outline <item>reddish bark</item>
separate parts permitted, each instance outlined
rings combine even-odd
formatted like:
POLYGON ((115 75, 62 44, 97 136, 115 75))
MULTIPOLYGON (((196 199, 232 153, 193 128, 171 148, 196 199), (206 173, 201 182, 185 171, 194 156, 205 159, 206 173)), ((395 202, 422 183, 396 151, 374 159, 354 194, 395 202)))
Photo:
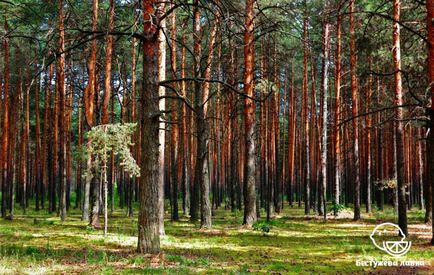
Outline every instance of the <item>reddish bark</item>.
POLYGON ((255 103, 253 99, 254 95, 254 67, 255 63, 254 58, 254 12, 253 10, 254 0, 246 0, 246 14, 245 21, 244 44, 244 92, 247 98, 245 100, 244 115, 245 147, 246 145, 244 170, 245 175, 244 182, 244 225, 251 226, 257 220, 256 209, 255 171, 255 153, 256 153, 254 132, 255 128, 255 103))

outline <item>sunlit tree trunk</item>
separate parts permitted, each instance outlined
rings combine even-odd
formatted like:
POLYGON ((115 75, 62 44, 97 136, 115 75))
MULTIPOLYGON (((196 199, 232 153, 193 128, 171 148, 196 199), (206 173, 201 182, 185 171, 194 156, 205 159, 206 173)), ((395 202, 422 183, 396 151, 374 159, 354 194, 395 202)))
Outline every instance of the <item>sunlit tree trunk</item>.
MULTIPOLYGON (((96 79, 96 70, 97 48, 97 42, 94 34, 91 46, 91 51, 88 66, 89 75, 88 78, 88 83, 84 91, 83 99, 84 111, 85 109, 84 116, 89 127, 90 128, 94 126, 94 110, 96 79)), ((84 189, 84 199, 82 215, 82 221, 89 221, 90 194, 91 182, 91 177, 86 177, 84 189)), ((94 196, 92 211, 92 218, 90 222, 91 226, 99 226, 99 184, 94 184, 94 196)), ((98 0, 92 0, 92 31, 96 33, 98 20, 98 0)), ((91 167, 91 158, 89 158, 86 166, 91 167)), ((88 146, 90 146, 90 140, 88 140, 88 146)))
POLYGON ((337 205, 341 204, 340 203, 340 191, 342 171, 341 158, 341 128, 339 125, 341 118, 341 78, 342 74, 341 63, 341 50, 342 46, 341 35, 341 21, 340 10, 339 8, 336 23, 336 44, 335 67, 335 106, 334 119, 335 123, 334 132, 334 151, 335 158, 334 169, 335 174, 334 191, 334 215, 336 215, 337 205))
MULTIPOLYGON (((113 45, 113 36, 108 33, 106 40, 105 63, 104 93, 103 96, 102 117, 101 122, 104 125, 109 123, 109 109, 111 94, 111 80, 113 45)), ((108 219, 108 215, 107 211, 108 207, 108 196, 107 167, 107 163, 103 163, 103 171, 102 175, 103 179, 104 199, 104 234, 107 234, 108 219)), ((115 9, 115 4, 114 0, 109 0, 109 23, 107 32, 110 33, 112 32, 114 27, 115 9)), ((135 100, 134 98, 131 100, 135 100)))
MULTIPOLYGON (((209 196, 210 194, 209 169, 208 164, 208 127, 206 119, 208 115, 209 103, 208 105, 209 89, 209 81, 211 77, 211 71, 214 54, 214 48, 219 22, 219 12, 216 12, 216 21, 215 21, 210 34, 208 44, 208 53, 204 75, 206 81, 202 84, 199 83, 194 85, 202 85, 199 90, 195 90, 196 94, 196 106, 197 144, 198 147, 196 165, 196 174, 197 182, 200 186, 201 200, 201 228, 211 228, 212 223, 211 220, 211 204, 209 196)), ((200 15, 197 11, 195 19, 195 32, 197 40, 195 40, 195 49, 199 54, 196 62, 200 63, 201 49, 200 50, 201 44, 200 15)), ((197 76, 200 76, 200 71, 196 71, 197 76)), ((200 68, 200 65, 196 64, 196 69, 200 68)))
POLYGON ((327 211, 326 207, 327 199, 326 193, 327 183, 327 143, 328 139, 327 135, 328 111, 328 75, 329 63, 330 41, 330 27, 328 9, 328 1, 326 0, 324 6, 324 24, 323 47, 323 65, 322 80, 323 100, 322 107, 323 105, 322 120, 322 134, 321 156, 322 186, 321 190, 322 202, 322 209, 325 220, 327 217, 327 211))
MULTIPOLYGON (((109 124, 109 108, 111 93, 111 76, 112 64, 113 42, 113 36, 108 34, 106 40, 105 63, 105 68, 104 89, 103 102, 102 111, 102 115, 101 124, 109 124)), ((115 5, 114 0, 109 0, 109 20, 107 33, 111 33, 113 31, 114 25, 115 9, 115 5)))
MULTIPOLYGON (((166 125, 162 119, 161 119, 160 123, 159 140, 160 145, 159 150, 159 163, 160 167, 159 178, 158 207, 159 215, 159 229, 160 235, 165 235, 164 222, 164 184, 165 180, 164 176, 165 164, 165 131, 166 125)), ((158 34, 158 80, 163 82, 166 78, 166 21, 164 18, 160 23, 160 28, 158 34)), ((165 2, 159 2, 158 12, 164 15, 165 9, 165 2)), ((166 106, 166 102, 163 97, 159 102, 159 109, 164 110, 166 106)), ((164 86, 159 86, 159 96, 164 97, 166 92, 164 86)))
POLYGON ((255 125, 255 103, 252 97, 254 97, 254 69, 255 65, 254 56, 254 12, 253 8, 254 4, 254 0, 246 0, 246 12, 244 38, 244 92, 246 96, 245 102, 244 113, 245 119, 244 123, 246 154, 245 158, 244 187, 244 224, 250 227, 257 219, 256 211, 255 168, 255 139, 254 135, 255 125))
MULTIPOLYGON (((407 213, 406 188, 404 166, 404 124, 403 120, 404 116, 402 108, 395 108, 395 117, 397 121, 395 121, 396 133, 396 162, 398 197, 398 224, 406 236, 408 232, 407 227, 407 213)), ((393 56, 395 88, 395 106, 403 106, 403 98, 401 68, 400 30, 400 24, 399 26, 401 4, 399 0, 393 0, 393 16, 394 20, 393 27, 393 48, 392 52, 393 56)))

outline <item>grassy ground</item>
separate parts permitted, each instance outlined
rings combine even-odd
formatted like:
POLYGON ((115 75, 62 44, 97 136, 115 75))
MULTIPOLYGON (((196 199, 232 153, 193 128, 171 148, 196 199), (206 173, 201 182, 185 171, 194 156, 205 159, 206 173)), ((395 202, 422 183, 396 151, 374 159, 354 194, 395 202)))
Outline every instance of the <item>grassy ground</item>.
POLYGON ((430 227, 422 224, 423 211, 412 210, 409 214, 410 230, 413 246, 405 258, 431 262, 432 267, 412 268, 387 268, 357 267, 354 261, 372 258, 394 260, 372 245, 369 236, 376 223, 387 221, 394 221, 393 212, 390 208, 383 213, 374 212, 371 216, 364 216, 363 222, 354 222, 350 220, 330 220, 325 222, 314 217, 308 219, 304 217, 302 210, 297 208, 286 208, 282 214, 276 217, 267 225, 261 224, 260 228, 271 227, 269 232, 248 229, 241 227, 242 213, 219 210, 214 218, 212 230, 202 231, 198 229, 198 224, 189 223, 184 217, 180 222, 165 221, 167 235, 162 237, 163 254, 156 256, 143 256, 135 253, 137 224, 136 218, 126 218, 122 211, 115 212, 110 219, 108 236, 104 237, 101 231, 93 230, 80 221, 78 211, 73 210, 66 222, 60 222, 59 218, 41 212, 22 215, 17 214, 15 221, 0 220, 0 274, 9 273, 65 273, 108 274, 131 273, 150 274, 222 273, 237 274, 250 273, 302 274, 317 273, 353 273, 378 272, 386 274, 425 273, 430 274, 434 273, 434 249, 428 245, 431 232, 430 227))

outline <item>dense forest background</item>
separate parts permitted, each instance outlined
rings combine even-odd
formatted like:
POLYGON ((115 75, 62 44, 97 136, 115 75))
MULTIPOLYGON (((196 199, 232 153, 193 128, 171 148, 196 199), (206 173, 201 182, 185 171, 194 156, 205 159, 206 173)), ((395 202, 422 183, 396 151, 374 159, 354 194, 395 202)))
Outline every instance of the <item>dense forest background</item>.
POLYGON ((349 211, 353 221, 362 220, 365 214, 393 207, 395 220, 407 235, 407 211, 415 208, 423 210, 424 222, 431 223, 433 214, 434 135, 430 130, 434 113, 432 104, 434 73, 434 1, 392 0, 379 1, 367 0, 304 1, 300 0, 189 1, 67 0, 0 0, 0 49, 1 217, 10 220, 30 210, 37 217, 42 212, 68 220, 68 214, 78 209, 82 219, 92 228, 110 232, 110 216, 120 208, 127 217, 137 217, 138 252, 160 253, 160 236, 165 234, 164 216, 175 222, 186 217, 193 222, 200 221, 200 228, 211 230, 216 213, 221 210, 243 213, 243 224, 248 228, 258 226, 258 220, 270 221, 286 208, 303 208, 306 218, 332 219, 344 210, 349 211))

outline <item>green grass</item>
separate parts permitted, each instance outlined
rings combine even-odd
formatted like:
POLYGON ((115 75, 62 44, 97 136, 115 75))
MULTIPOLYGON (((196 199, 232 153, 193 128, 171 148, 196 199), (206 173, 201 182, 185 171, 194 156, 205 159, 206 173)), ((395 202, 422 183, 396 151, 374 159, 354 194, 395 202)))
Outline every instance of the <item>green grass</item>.
MULTIPOLYGON (((178 222, 165 221, 166 235, 161 237, 163 253, 156 256, 135 254, 137 227, 137 218, 126 218, 124 209, 115 211, 109 219, 109 233, 105 238, 101 231, 92 229, 80 220, 80 211, 72 209, 66 221, 62 223, 58 218, 43 211, 36 212, 29 209, 24 216, 18 208, 14 221, 0 220, 0 273, 80 273, 103 274, 190 274, 203 273, 216 274, 276 273, 283 274, 339 273, 374 272, 373 268, 355 266, 355 260, 373 257, 380 259, 391 259, 387 255, 375 248, 370 241, 369 236, 376 223, 395 220, 393 209, 387 207, 384 212, 375 211, 370 215, 364 215, 362 221, 356 222, 349 220, 330 220, 325 222, 318 218, 305 219, 302 209, 286 207, 281 214, 268 223, 262 219, 257 223, 256 230, 244 228, 241 224, 243 212, 219 210, 213 220, 213 230, 199 230, 198 224, 191 224, 185 216, 178 222)), ((413 234, 409 237, 414 244, 405 259, 433 261, 434 249, 428 245, 430 235, 429 226, 418 229, 415 225, 423 226, 423 211, 413 210, 409 212, 410 232, 416 231, 423 234, 413 234)), ((434 271, 433 267, 417 268, 416 272, 429 274, 434 271)), ((400 273, 396 270, 385 268, 377 271, 400 273)))

